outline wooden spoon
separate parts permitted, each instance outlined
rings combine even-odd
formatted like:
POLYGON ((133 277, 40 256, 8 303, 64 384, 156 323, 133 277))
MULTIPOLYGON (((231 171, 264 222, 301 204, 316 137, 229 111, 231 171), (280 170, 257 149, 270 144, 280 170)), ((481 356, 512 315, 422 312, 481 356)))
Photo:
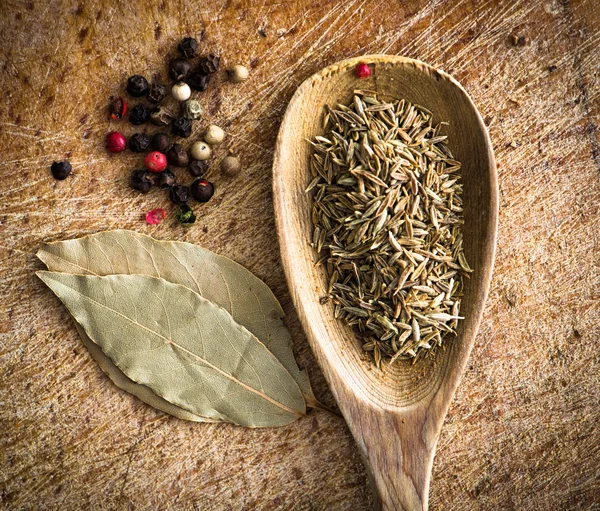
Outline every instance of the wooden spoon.
POLYGON ((283 264, 293 301, 312 348, 370 471, 379 503, 384 509, 427 510, 430 477, 435 449, 445 415, 466 365, 481 318, 490 283, 495 250, 498 209, 498 190, 495 160, 490 139, 481 117, 469 96, 457 81, 445 73, 417 60, 394 56, 374 55, 346 60, 328 67, 309 78, 300 86, 291 100, 281 125, 274 158, 273 178, 275 213, 283 264), (460 313, 466 319, 459 323, 457 338, 431 356, 420 358, 414 365, 405 361, 379 371, 363 355, 357 335, 334 316, 332 304, 320 304, 319 299, 326 295, 327 280, 323 267, 315 266, 316 254, 312 247, 311 196, 304 191, 311 179, 309 166, 312 150, 307 140, 322 133, 324 105, 349 104, 355 89, 376 90, 381 98, 404 99, 423 106, 433 112, 435 122, 448 121, 449 148, 462 164, 464 212, 464 249, 467 260, 474 271, 467 281, 460 313), (372 71, 371 78, 358 80, 353 71, 359 62, 368 62, 372 71))

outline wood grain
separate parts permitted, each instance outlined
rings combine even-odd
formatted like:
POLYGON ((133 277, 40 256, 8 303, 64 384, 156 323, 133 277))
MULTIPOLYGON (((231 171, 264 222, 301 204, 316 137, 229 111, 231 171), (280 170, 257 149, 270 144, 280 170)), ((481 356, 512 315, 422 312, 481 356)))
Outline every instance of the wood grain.
MULTIPOLYGON (((271 167, 277 130, 292 94, 304 79, 330 63, 361 54, 386 53, 419 58, 454 75, 472 96, 488 126, 497 158, 501 193, 498 250, 490 296, 465 376, 446 417, 434 459, 430 510, 512 510, 600 509, 600 377, 599 238, 600 156, 597 127, 600 113, 600 7, 595 0, 437 1, 410 0, 401 4, 376 0, 272 2, 126 2, 57 0, 50 2, 4 1, 0 26, 0 82, 5 97, 0 106, 0 398, 0 507, 15 509, 369 509, 372 503, 366 473, 351 435, 342 420, 318 412, 283 429, 249 431, 227 426, 190 424, 163 416, 113 386, 85 351, 64 309, 33 276, 42 266, 33 256, 41 241, 63 239, 111 228, 132 228, 161 238, 192 241, 240 262, 268 283, 284 306, 300 365, 308 368, 317 396, 332 406, 333 398, 303 335, 286 286, 275 237, 271 187, 271 167), (107 120, 107 98, 122 91, 126 78, 133 73, 166 75, 165 65, 181 36, 205 33, 201 50, 219 49, 226 63, 246 63, 252 71, 248 81, 235 87, 219 79, 200 99, 209 114, 196 130, 213 121, 227 128, 229 138, 217 158, 230 148, 240 154, 246 170, 235 180, 210 171, 218 192, 202 210, 197 226, 185 232, 177 227, 165 197, 156 191, 144 197, 127 188, 127 173, 142 164, 135 154, 107 155, 103 148, 104 133, 121 125, 107 120), (55 182, 48 171, 51 161, 69 156, 75 170, 68 180, 55 182), (169 208, 169 218, 157 227, 144 225, 143 213, 158 206, 169 208), (525 35, 531 40, 524 48, 510 45, 509 35, 525 35)), ((123 124, 128 136, 136 130, 123 124)))

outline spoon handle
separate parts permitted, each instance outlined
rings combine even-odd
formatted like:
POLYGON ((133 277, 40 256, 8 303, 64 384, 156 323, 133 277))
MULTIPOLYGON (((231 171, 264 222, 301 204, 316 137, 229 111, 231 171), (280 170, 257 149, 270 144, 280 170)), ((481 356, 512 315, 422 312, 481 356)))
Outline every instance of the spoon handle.
POLYGON ((362 454, 370 470, 371 483, 374 487, 378 499, 377 508, 385 510, 424 511, 428 510, 428 497, 431 472, 439 428, 426 426, 431 422, 427 420, 428 410, 424 407, 417 407, 403 413, 396 413, 374 408, 367 412, 359 408, 352 410, 348 407, 345 415, 362 454))

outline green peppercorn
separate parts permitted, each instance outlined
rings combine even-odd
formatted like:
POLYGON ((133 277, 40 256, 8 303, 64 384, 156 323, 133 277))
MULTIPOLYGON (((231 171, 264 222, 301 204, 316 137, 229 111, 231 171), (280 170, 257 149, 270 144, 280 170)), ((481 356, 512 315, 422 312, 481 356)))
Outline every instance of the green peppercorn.
POLYGON ((152 123, 159 126, 168 125, 173 121, 173 116, 171 112, 166 108, 162 106, 156 108, 151 112, 150 117, 152 123))
POLYGON ((71 172, 72 168, 70 163, 66 160, 58 162, 55 161, 51 166, 51 172, 54 178, 58 180, 62 180, 66 179, 71 172))
POLYGON ((195 120, 199 119, 203 113, 202 107, 198 101, 190 99, 183 103, 183 115, 186 119, 195 120))

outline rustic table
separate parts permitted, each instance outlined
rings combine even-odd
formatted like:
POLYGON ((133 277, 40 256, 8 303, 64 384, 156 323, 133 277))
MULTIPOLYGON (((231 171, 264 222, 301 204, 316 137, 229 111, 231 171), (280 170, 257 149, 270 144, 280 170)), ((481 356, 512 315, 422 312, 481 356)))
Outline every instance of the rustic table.
POLYGON ((33 255, 42 241, 70 238, 106 229, 129 228, 161 238, 194 242, 240 262, 270 285, 285 308, 299 364, 308 368, 317 396, 332 406, 333 400, 299 326, 280 266, 271 199, 271 163, 276 134, 286 105, 299 83, 323 66, 356 54, 387 53, 419 58, 454 75, 470 93, 488 124, 498 160, 501 198, 500 225, 495 274, 482 325, 467 369, 443 428, 434 465, 430 502, 431 510, 516 509, 525 510, 600 509, 600 367, 599 248, 600 151, 597 125, 600 113, 600 5, 595 0, 445 1, 250 2, 116 2, 93 0, 82 2, 3 2, 0 26, 0 83, 4 98, 0 106, 0 296, 0 507, 7 509, 288 509, 307 510, 368 509, 372 502, 366 474, 344 420, 317 411, 285 428, 249 430, 231 426, 194 424, 168 417, 116 388, 86 352, 64 307, 33 273, 43 266, 33 255), (177 226, 170 204, 158 190, 143 196, 127 187, 129 171, 141 165, 141 157, 131 152, 109 156, 102 147, 105 132, 118 128, 131 135, 135 127, 107 120, 108 97, 121 93, 129 74, 166 77, 166 62, 174 55, 177 41, 188 34, 201 37, 201 50, 221 53, 224 65, 242 63, 251 68, 250 80, 238 86, 227 83, 223 72, 200 97, 207 113, 202 125, 212 121, 228 129, 227 145, 243 159, 244 171, 238 178, 224 178, 216 169, 209 171, 218 191, 212 201, 199 209, 198 223, 187 231, 177 226), (53 160, 70 159, 74 173, 64 181, 54 181, 48 169, 53 160), (164 205, 170 214, 160 226, 148 226, 143 219, 144 211, 164 205))

